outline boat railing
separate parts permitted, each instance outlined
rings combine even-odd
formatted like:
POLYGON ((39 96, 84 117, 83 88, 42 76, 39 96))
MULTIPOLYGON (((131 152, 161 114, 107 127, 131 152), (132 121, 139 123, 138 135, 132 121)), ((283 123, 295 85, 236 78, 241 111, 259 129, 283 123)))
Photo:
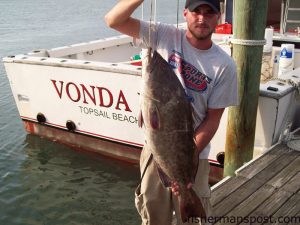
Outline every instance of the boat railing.
MULTIPOLYGON (((124 35, 119 35, 121 36, 116 36, 93 41, 76 44, 49 49, 38 49, 23 55, 21 58, 32 57, 41 57, 63 59, 69 59, 102 62, 117 63, 129 61, 132 56, 139 53, 141 49, 133 47, 133 40, 131 37, 124 35), (122 54, 119 53, 122 52, 122 54)), ((21 57, 13 56, 19 58, 21 57)))

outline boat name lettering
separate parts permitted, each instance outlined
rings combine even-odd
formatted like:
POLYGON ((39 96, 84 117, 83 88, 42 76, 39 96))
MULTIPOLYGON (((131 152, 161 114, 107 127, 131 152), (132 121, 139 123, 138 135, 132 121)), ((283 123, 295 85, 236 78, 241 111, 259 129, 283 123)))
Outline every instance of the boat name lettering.
POLYGON ((119 91, 117 98, 108 88, 102 87, 93 86, 91 85, 87 86, 83 84, 78 84, 71 82, 66 82, 66 85, 64 81, 51 80, 54 87, 59 98, 67 97, 70 100, 74 102, 81 102, 85 104, 91 104, 96 105, 107 108, 113 107, 117 110, 122 110, 132 112, 127 101, 125 96, 122 90, 119 91), (115 103, 115 98, 117 100, 115 103))
POLYGON ((92 115, 109 119, 117 120, 117 121, 133 123, 137 124, 138 123, 138 119, 134 116, 125 115, 125 114, 116 113, 112 113, 110 114, 106 111, 101 110, 88 107, 79 106, 81 114, 82 113, 88 115, 92 115))
POLYGON ((111 119, 111 117, 109 117, 108 112, 100 110, 87 107, 79 106, 81 113, 83 113, 89 115, 99 116, 109 119, 111 119))
POLYGON ((136 124, 138 123, 138 119, 137 118, 133 116, 129 116, 122 114, 116 113, 112 113, 112 116, 114 120, 116 120, 124 122, 136 123, 136 124))

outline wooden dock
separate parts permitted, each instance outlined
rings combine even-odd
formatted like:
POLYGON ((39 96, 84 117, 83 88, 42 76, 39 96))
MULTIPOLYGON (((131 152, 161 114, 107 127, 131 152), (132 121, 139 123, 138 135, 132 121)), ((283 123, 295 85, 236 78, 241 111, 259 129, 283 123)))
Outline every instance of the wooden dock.
MULTIPOLYGON (((300 224, 300 151, 293 150, 289 148, 284 144, 278 144, 272 148, 258 159, 254 160, 236 172, 236 177, 226 179, 212 188, 212 196, 211 200, 213 208, 212 223, 220 225, 239 224, 294 224, 292 225, 300 224)), ((300 131, 296 131, 295 135, 300 135, 300 131)))

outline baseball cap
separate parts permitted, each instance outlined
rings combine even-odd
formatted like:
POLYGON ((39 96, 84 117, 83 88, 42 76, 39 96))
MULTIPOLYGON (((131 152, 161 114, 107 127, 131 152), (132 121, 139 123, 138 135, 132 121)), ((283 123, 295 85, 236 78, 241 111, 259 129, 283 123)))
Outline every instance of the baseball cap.
POLYGON ((220 12, 220 4, 219 0, 186 0, 185 8, 188 8, 191 12, 195 10, 197 7, 205 4, 210 6, 215 12, 220 12))

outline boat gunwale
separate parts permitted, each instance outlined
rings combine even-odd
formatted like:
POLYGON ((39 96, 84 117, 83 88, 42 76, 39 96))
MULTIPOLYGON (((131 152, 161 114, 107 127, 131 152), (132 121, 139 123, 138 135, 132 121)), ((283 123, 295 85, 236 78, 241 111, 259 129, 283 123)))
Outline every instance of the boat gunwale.
POLYGON ((7 63, 25 64, 41 66, 59 67, 68 68, 99 71, 117 73, 128 75, 141 76, 142 72, 142 67, 140 66, 129 65, 120 63, 112 63, 92 61, 73 59, 53 58, 43 57, 39 57, 24 55, 18 55, 13 58, 9 57, 2 58, 5 65, 7 63))
POLYGON ((133 45, 133 38, 126 35, 119 35, 111 37, 79 43, 67 46, 63 46, 55 48, 47 49, 34 50, 28 53, 24 54, 20 54, 13 56, 8 56, 3 58, 2 60, 4 64, 9 63, 14 63, 35 65, 44 66, 61 67, 79 69, 100 71, 118 73, 129 75, 141 76, 142 70, 142 66, 131 65, 130 62, 107 62, 91 60, 77 59, 70 59, 64 57, 76 54, 80 54, 86 52, 104 49, 112 47, 118 47, 122 45, 133 45))

